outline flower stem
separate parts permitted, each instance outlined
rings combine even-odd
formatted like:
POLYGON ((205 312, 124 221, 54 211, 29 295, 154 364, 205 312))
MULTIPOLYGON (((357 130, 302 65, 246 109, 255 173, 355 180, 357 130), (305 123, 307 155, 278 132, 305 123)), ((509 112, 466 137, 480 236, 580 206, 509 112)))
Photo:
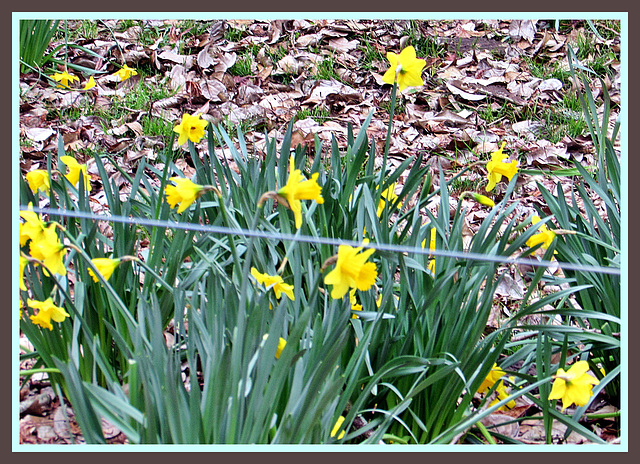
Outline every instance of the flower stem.
POLYGON ((392 89, 391 94, 391 100, 389 112, 389 122, 388 126, 387 133, 383 155, 383 159, 380 178, 379 181, 379 186, 382 187, 382 182, 384 178, 386 173, 386 169, 388 154, 390 146, 390 141, 392 132, 393 122, 395 112, 397 89, 397 82, 395 82, 392 89))

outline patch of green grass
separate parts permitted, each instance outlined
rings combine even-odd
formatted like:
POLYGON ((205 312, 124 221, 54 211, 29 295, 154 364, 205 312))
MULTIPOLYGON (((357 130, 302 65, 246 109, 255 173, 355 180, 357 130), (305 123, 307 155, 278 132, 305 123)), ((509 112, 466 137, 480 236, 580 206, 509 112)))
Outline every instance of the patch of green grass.
POLYGON ((74 33, 74 36, 81 37, 86 39, 91 40, 98 38, 98 22, 93 20, 82 20, 76 22, 75 26, 77 26, 73 29, 74 33))
POLYGON ((192 37, 196 37, 204 34, 211 25, 213 21, 195 20, 185 20, 180 23, 180 28, 184 33, 183 37, 187 38, 192 37))
POLYGON ((594 20, 592 22, 595 29, 597 30, 598 34, 606 40, 610 40, 620 36, 621 32, 621 24, 620 20, 594 20))
POLYGON ((579 99, 575 94, 571 93, 567 93, 563 95, 562 106, 567 109, 578 113, 582 113, 582 108, 579 99))
POLYGON ((368 70, 374 70, 376 69, 373 63, 385 60, 385 56, 374 46, 375 40, 369 34, 365 34, 360 41, 360 44, 358 48, 361 51, 362 55, 359 60, 358 65, 359 69, 368 70))
POLYGON ((259 123, 255 120, 249 119, 245 119, 238 122, 231 121, 230 116, 226 115, 224 119, 219 123, 229 135, 235 137, 239 128, 244 133, 254 130, 259 128, 259 123))
POLYGON ((235 63, 228 70, 229 74, 237 76, 248 76, 252 75, 252 71, 251 66, 254 61, 255 55, 250 51, 246 51, 237 58, 235 63))
POLYGON ((330 113, 329 109, 323 106, 319 105, 313 108, 305 108, 299 111, 295 116, 295 120, 303 120, 309 118, 313 118, 317 123, 322 123, 330 119, 330 113))
POLYGON ((547 79, 554 78, 560 80, 565 85, 569 84, 571 76, 569 71, 562 68, 559 62, 550 62, 546 59, 542 58, 538 59, 533 59, 529 57, 524 57, 523 61, 532 76, 542 79, 547 79))
POLYGON ((285 45, 279 44, 273 46, 269 46, 265 48, 265 52, 266 56, 270 58, 275 64, 285 56, 288 54, 288 49, 285 45))
POLYGON ((477 108, 478 116, 488 124, 491 124, 502 119, 506 119, 510 121, 514 121, 520 118, 517 111, 512 104, 506 103, 497 108, 492 107, 491 101, 488 103, 477 108))
POLYGON ((459 195, 465 191, 476 191, 479 184, 478 180, 472 180, 466 177, 459 177, 451 181, 450 188, 450 195, 455 196, 459 195))
POLYGON ((408 28, 403 31, 409 38, 408 45, 412 45, 416 51, 416 55, 423 58, 430 57, 444 57, 447 53, 447 48, 445 44, 438 43, 437 39, 426 34, 421 28, 425 21, 411 20, 408 28))
POLYGON ((335 58, 331 55, 327 55, 323 60, 318 63, 316 70, 315 79, 320 80, 329 80, 334 79, 341 82, 342 80, 335 70, 335 58))
POLYGON ((237 42, 241 40, 246 34, 246 32, 240 29, 235 28, 231 26, 229 26, 225 32, 223 38, 224 36, 224 39, 230 42, 237 42))
POLYGON ((53 107, 48 111, 47 120, 58 120, 66 123, 78 120, 78 119, 87 114, 92 108, 88 100, 82 100, 75 106, 70 106, 62 108, 58 107, 53 107))
POLYGON ((556 109, 550 109, 544 112, 541 116, 541 121, 543 121, 544 125, 540 133, 540 137, 554 143, 559 142, 563 137, 567 135, 572 138, 582 135, 586 131, 587 127, 585 122, 581 116, 582 112, 573 112, 565 108, 560 108, 556 109))
POLYGON ((149 136, 159 136, 170 137, 172 133, 174 125, 168 121, 161 118, 153 117, 148 116, 150 115, 146 115, 141 118, 141 124, 143 128, 143 134, 149 136))
POLYGON ((136 110, 147 109, 152 102, 169 97, 171 94, 166 85, 163 85, 164 81, 162 81, 156 85, 152 85, 143 80, 141 80, 138 85, 133 88, 132 91, 128 92, 122 100, 123 105, 131 109, 136 110))

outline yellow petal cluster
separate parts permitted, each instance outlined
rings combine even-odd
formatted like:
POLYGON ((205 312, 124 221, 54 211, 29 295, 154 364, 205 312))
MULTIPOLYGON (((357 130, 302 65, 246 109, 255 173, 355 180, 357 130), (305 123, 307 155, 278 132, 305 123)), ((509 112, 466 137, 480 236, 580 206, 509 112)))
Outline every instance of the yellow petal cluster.
POLYGON ((566 372, 559 368, 555 376, 551 392, 548 399, 562 399, 563 411, 573 404, 580 406, 586 405, 593 393, 592 390, 593 386, 599 384, 598 380, 586 372, 590 369, 587 361, 578 361, 566 372))
POLYGON ((51 76, 54 81, 61 83, 56 87, 61 88, 70 88, 69 83, 75 81, 79 82, 79 78, 77 76, 69 74, 66 70, 61 73, 55 73, 51 76))
MULTIPOLYGON (((343 423, 346 417, 340 416, 335 423, 330 435, 331 437, 335 437, 335 436, 343 423)), ((342 439, 345 434, 345 430, 341 431, 337 438, 338 440, 342 439)))
POLYGON ((36 240, 31 240, 30 245, 30 255, 43 263, 45 267, 44 274, 48 275, 48 270, 56 274, 62 275, 66 275, 66 269, 64 263, 64 259, 66 252, 66 248, 60 241, 56 232, 56 224, 51 224, 45 228, 41 237, 36 240))
POLYGON ((20 279, 19 286, 20 290, 25 291, 27 290, 24 280, 24 270, 28 262, 27 258, 20 256, 19 259, 19 271, 20 279))
POLYGON ((96 86, 96 84, 95 80, 93 76, 90 76, 89 80, 86 82, 83 88, 83 90, 88 90, 96 86))
MULTIPOLYGON (((38 214, 30 210, 20 212, 20 217, 26 221, 24 223, 20 223, 19 230, 19 238, 21 247, 25 245, 29 240, 38 241, 42 238, 46 225, 40 218, 38 214)), ((32 209, 32 204, 29 204, 29 208, 32 209)))
POLYGON ((120 81, 124 81, 138 74, 136 70, 132 68, 131 68, 125 64, 125 65, 116 72, 113 75, 119 77, 120 81))
POLYGON ((27 181, 30 188, 34 194, 39 191, 48 192, 50 188, 50 178, 47 170, 38 169, 28 172, 25 177, 27 181))
POLYGON ((182 145, 190 140, 194 143, 198 143, 204 136, 205 132, 204 130, 208 123, 207 121, 202 119, 200 114, 196 115, 185 114, 182 117, 181 123, 174 128, 173 131, 179 134, 178 145, 182 145))
MULTIPOLYGON (((478 389, 478 393, 485 393, 491 389, 494 384, 498 383, 495 390, 496 394, 496 398, 489 404, 491 406, 508 397, 509 393, 501 377, 506 373, 494 363, 491 370, 478 389)), ((511 400, 507 404, 500 407, 499 410, 506 410, 515 407, 515 401, 511 400)))
POLYGON ((201 194, 204 188, 202 185, 196 184, 189 179, 180 177, 173 177, 169 179, 177 185, 166 185, 165 192, 167 203, 173 208, 180 204, 177 212, 181 213, 187 209, 201 194))
POLYGON ((478 389, 478 393, 484 393, 488 391, 496 382, 498 382, 505 373, 502 369, 498 367, 496 363, 494 363, 490 371, 487 376, 483 381, 478 389))
POLYGON ((91 185, 89 181, 89 177, 87 172, 87 168, 86 164, 79 164, 75 158, 71 156, 66 155, 59 158, 65 164, 67 168, 67 172, 65 176, 69 181, 72 185, 77 186, 79 183, 80 175, 82 175, 84 180, 84 187, 86 192, 91 192, 91 185))
POLYGON ((311 179, 306 179, 300 170, 295 168, 294 157, 291 156, 289 162, 289 177, 285 186, 278 190, 277 194, 285 199, 294 214, 295 224, 296 228, 300 228, 302 224, 302 213, 301 200, 314 200, 319 204, 325 203, 321 193, 322 189, 317 182, 318 173, 313 173, 311 179))
MULTIPOLYGON (((357 290, 358 289, 354 288, 349 291, 349 295, 351 310, 354 311, 362 311, 363 309, 362 305, 357 303, 356 292, 357 290)), ((352 318, 356 319, 359 317, 355 314, 352 314, 352 318)))
MULTIPOLYGON (((548 248, 551 244, 556 235, 554 231, 548 229, 547 225, 545 223, 538 228, 539 232, 530 237, 525 244, 529 247, 533 247, 542 242, 541 248, 548 248)), ((534 225, 541 221, 541 218, 536 215, 532 217, 532 225, 534 225)))
MULTIPOLYGON (((111 276, 122 260, 118 259, 106 258, 95 258, 91 260, 91 261, 97 269, 100 275, 102 275, 105 280, 108 280, 111 276)), ((88 271, 89 275, 93 278, 94 282, 98 282, 98 279, 93 270, 94 269, 89 268, 88 271)))
POLYGON ((279 359, 280 356, 285 347, 287 342, 286 341, 284 338, 280 337, 279 340, 275 355, 276 359, 279 359))
POLYGON ((275 294, 276 298, 280 299, 283 293, 291 300, 295 300, 294 289, 293 285, 284 283, 283 279, 277 275, 273 276, 265 273, 260 273, 255 267, 251 267, 251 274, 259 284, 263 284, 267 288, 271 287, 275 294))
POLYGON ((324 280, 326 285, 332 285, 331 297, 335 299, 340 299, 352 288, 365 291, 375 284, 377 277, 377 268, 375 263, 367 262, 368 258, 376 251, 372 247, 362 252, 362 247, 352 247, 348 245, 340 245, 338 251, 336 264, 334 269, 325 276, 324 280))
POLYGON ((423 86, 424 84, 421 74, 422 70, 426 65, 426 60, 416 58, 416 52, 413 46, 408 46, 402 50, 399 55, 393 52, 387 52, 387 58, 390 63, 390 67, 383 76, 383 82, 393 85, 397 81, 400 92, 411 86, 423 86))
MULTIPOLYGON (((435 250, 436 248, 436 231, 435 227, 431 229, 430 233, 430 237, 429 250, 435 250)), ((435 274, 435 258, 430 260, 428 266, 428 270, 435 274)), ((426 239, 425 238, 422 242, 422 248, 425 248, 426 243, 426 239)))
MULTIPOLYGON (((377 208, 377 216, 380 217, 385 207, 387 202, 391 204, 396 201, 398 197, 395 193, 396 183, 393 183, 386 189, 382 192, 377 208)), ((398 207, 402 206, 399 202, 398 207)))
POLYGON ((487 163, 488 179, 488 183, 486 187, 486 191, 491 191, 495 186, 501 180, 503 176, 508 177, 509 182, 518 170, 518 162, 514 160, 508 163, 504 162, 504 161, 508 156, 502 152, 506 144, 505 141, 497 151, 493 152, 491 160, 487 163))
POLYGON ((51 330, 53 329, 51 322, 51 320, 58 322, 63 322, 65 318, 71 316, 62 308, 54 305, 51 297, 44 301, 40 301, 28 299, 27 302, 29 307, 39 310, 35 315, 30 316, 32 323, 51 330))
MULTIPOLYGON (((504 384, 503 380, 500 380, 497 387, 495 391, 497 397, 491 402, 489 406, 492 406, 497 403, 505 399, 510 395, 506 388, 504 384)), ((511 400, 504 405, 497 409, 503 411, 514 408, 516 404, 515 400, 511 400)), ((513 380, 513 376, 509 378, 513 380)))

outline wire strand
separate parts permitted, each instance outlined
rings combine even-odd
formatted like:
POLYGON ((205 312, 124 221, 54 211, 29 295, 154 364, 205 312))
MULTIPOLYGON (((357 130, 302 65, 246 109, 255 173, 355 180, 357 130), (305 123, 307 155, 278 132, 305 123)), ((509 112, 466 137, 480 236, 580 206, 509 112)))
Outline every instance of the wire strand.
POLYGON ((545 267, 558 266, 563 269, 584 272, 591 272, 605 274, 620 275, 620 268, 590 265, 584 264, 542 260, 533 258, 517 258, 498 255, 484 254, 436 249, 427 249, 420 247, 413 247, 383 243, 365 243, 356 241, 304 235, 298 234, 276 233, 265 231, 209 225, 111 215, 98 214, 87 212, 34 207, 29 209, 21 205, 20 211, 30 210, 37 213, 102 221, 141 225, 227 235, 237 235, 248 237, 331 245, 335 246, 348 245, 356 247, 371 248, 381 251, 404 253, 427 254, 436 256, 497 263, 529 265, 535 267, 545 267))

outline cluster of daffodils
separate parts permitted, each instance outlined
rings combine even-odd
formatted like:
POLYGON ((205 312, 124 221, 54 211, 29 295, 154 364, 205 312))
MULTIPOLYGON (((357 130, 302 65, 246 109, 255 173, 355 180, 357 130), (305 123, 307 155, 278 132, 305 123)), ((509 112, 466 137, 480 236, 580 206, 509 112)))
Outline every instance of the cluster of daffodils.
MULTIPOLYGON (((55 73, 49 77, 58 83, 56 86, 57 88, 66 89, 72 89, 71 85, 74 81, 79 83, 80 79, 75 75, 68 73, 66 70, 60 73, 55 73)), ((81 90, 88 90, 96 86, 96 84, 94 79, 92 75, 85 83, 81 90)))
MULTIPOLYGON (((89 192, 91 189, 90 179, 87 172, 87 168, 86 164, 80 164, 74 157, 65 155, 60 157, 60 161, 66 166, 66 172, 64 176, 69 182, 77 188, 79 187, 80 179, 82 177, 85 190, 89 192)), ((43 169, 36 169, 27 173, 25 176, 27 183, 34 194, 39 193, 48 194, 51 187, 51 180, 48 171, 43 169)))
MULTIPOLYGON (((63 71, 54 73, 49 77, 57 83, 56 87, 62 89, 87 91, 95 87, 96 83, 94 77, 91 75, 82 88, 76 88, 72 87, 73 82, 80 82, 80 78, 74 74, 70 74, 66 69, 63 71)), ((138 73, 135 69, 130 67, 125 64, 117 71, 112 75, 118 78, 120 82, 124 81, 138 74, 138 73)))
MULTIPOLYGON (((42 266, 44 275, 53 277, 54 275, 65 276, 67 272, 65 261, 67 249, 75 246, 63 244, 56 230, 62 226, 54 222, 47 224, 38 214, 31 210, 20 211, 20 216, 25 222, 20 222, 19 231, 19 238, 21 250, 19 261, 20 291, 29 292, 24 280, 25 269, 30 262, 37 266, 42 266)), ((27 306, 39 312, 30 316, 31 322, 50 330, 54 329, 50 321, 61 322, 70 316, 64 309, 55 305, 51 297, 44 301, 27 298, 27 306)), ((93 266, 96 270, 105 280, 109 279, 117 267, 125 259, 96 258, 91 260, 93 266)), ((92 269, 88 269, 89 275, 98 283, 97 273, 92 269)))
MULTIPOLYGON (((52 274, 65 275, 66 271, 64 260, 66 253, 66 248, 57 235, 57 223, 46 224, 39 215, 31 210, 31 203, 28 210, 20 212, 20 217, 25 221, 20 223, 19 230, 20 248, 28 248, 29 254, 21 254, 19 262, 20 270, 20 290, 27 291, 24 279, 24 270, 29 262, 43 267, 44 274, 48 276, 52 274)), ((51 320, 61 322, 70 315, 53 303, 52 297, 42 302, 28 298, 27 302, 28 306, 37 310, 36 314, 29 316, 32 322, 44 328, 52 330, 51 320)))
MULTIPOLYGON (((487 192, 492 191, 496 185, 504 177, 510 181, 515 176, 518 171, 518 164, 517 160, 505 161, 509 156, 502 152, 506 144, 504 141, 499 149, 491 154, 491 160, 486 164, 488 183, 486 187, 487 192)), ((538 232, 528 239, 526 243, 528 247, 532 248, 541 243, 542 250, 550 247, 553 240, 556 236, 556 233, 548 228, 546 223, 538 227, 538 232)), ((483 195, 471 192, 464 192, 461 197, 467 194, 471 196, 478 202, 487 206, 493 207, 496 204, 491 199, 483 195)), ((535 214, 531 219, 531 223, 534 227, 542 219, 535 214)))
MULTIPOLYGON (((363 247, 353 247, 346 245, 340 245, 337 254, 326 261, 322 268, 335 263, 335 268, 325 276, 325 283, 332 286, 331 298, 342 299, 350 289, 365 291, 374 286, 377 278, 377 269, 375 263, 367 261, 375 251, 372 247, 363 252, 363 247)), ((301 171, 295 167, 295 160, 292 155, 289 160, 289 174, 286 184, 277 190, 264 193, 258 204, 260 207, 266 199, 273 199, 293 212, 295 228, 299 229, 303 224, 302 201, 313 201, 318 204, 323 204, 322 188, 318 183, 319 172, 313 173, 308 180, 301 171)), ((207 191, 214 190, 220 193, 215 187, 200 185, 186 178, 174 177, 169 179, 176 184, 165 187, 166 202, 173 208, 178 207, 177 213, 182 213, 207 191)), ((173 129, 179 135, 178 144, 181 145, 189 141, 196 144, 204 137, 207 122, 199 115, 184 114, 180 123, 173 129)), ((250 273, 257 283, 274 292, 278 300, 284 295, 291 300, 295 300, 294 285, 285 283, 281 276, 266 274, 253 267, 250 273)), ((387 204, 395 201, 397 197, 394 192, 395 183, 382 193, 378 209, 379 217, 387 204)))
MULTIPOLYGON (((50 321, 61 322, 69 315, 63 308, 56 306, 51 297, 44 301, 39 301, 28 297, 29 291, 24 279, 25 270, 30 262, 33 266, 41 266, 43 274, 48 277, 64 276, 68 273, 65 263, 68 248, 77 248, 72 244, 64 244, 61 240, 57 230, 65 230, 60 224, 53 222, 47 223, 34 211, 31 202, 28 209, 20 212, 19 238, 21 253, 19 259, 20 290, 26 294, 25 298, 27 306, 38 312, 29 317, 33 323, 50 330, 54 329, 50 321)), ((91 190, 91 186, 86 164, 79 163, 74 157, 65 155, 60 157, 60 168, 65 167, 60 173, 74 187, 79 188, 82 182, 87 193, 91 190)), ((102 276, 106 282, 121 262, 136 259, 133 257, 121 258, 95 258, 90 261, 92 265, 87 272, 94 282, 99 282, 98 275, 102 276)), ((48 171, 43 169, 36 169, 26 174, 25 179, 31 191, 35 194, 41 194, 49 195, 51 191, 51 179, 48 171)))
MULTIPOLYGON (((561 368, 555 373, 551 392, 548 399, 553 400, 562 399, 562 411, 574 404, 577 406, 585 406, 593 395, 593 386, 598 385, 599 381, 589 373, 589 364, 585 361, 578 361, 567 371, 561 368)), ((487 392, 495 385, 496 398, 491 402, 489 407, 507 398, 510 394, 504 384, 503 379, 505 372, 494 363, 493 367, 476 392, 483 394, 487 392)), ((511 400, 499 408, 499 410, 505 410, 515 408, 515 401, 511 400)), ((509 376, 509 379, 513 384, 514 378, 509 376)))

